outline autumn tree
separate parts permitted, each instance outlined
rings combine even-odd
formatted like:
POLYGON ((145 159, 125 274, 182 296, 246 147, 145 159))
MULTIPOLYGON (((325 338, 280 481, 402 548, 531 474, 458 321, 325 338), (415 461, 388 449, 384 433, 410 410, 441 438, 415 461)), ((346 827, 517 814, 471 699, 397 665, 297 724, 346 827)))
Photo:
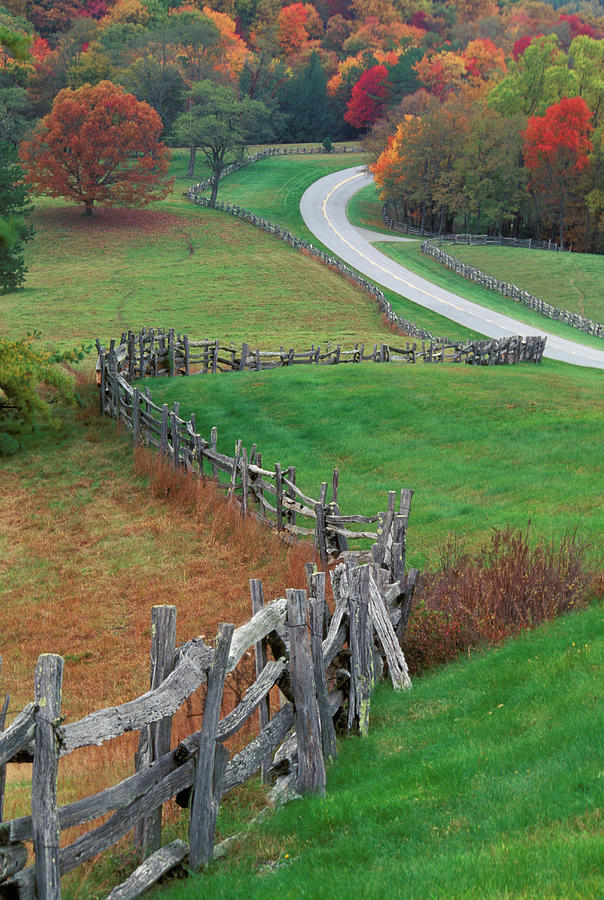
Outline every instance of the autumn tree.
POLYGON ((162 129, 161 119, 151 107, 110 82, 104 81, 95 86, 85 85, 77 90, 64 89, 57 95, 50 113, 42 119, 33 133, 32 138, 21 145, 20 156, 26 171, 26 182, 39 193, 55 197, 66 197, 84 205, 86 215, 91 215, 95 202, 110 206, 142 206, 164 197, 170 192, 173 181, 168 179, 169 150, 158 139, 162 129))
POLYGON ((560 246, 564 246, 564 227, 569 198, 576 183, 578 174, 588 165, 588 155, 592 148, 590 134, 593 130, 590 121, 590 112, 582 97, 565 98, 549 107, 544 115, 531 117, 523 134, 525 161, 532 175, 532 185, 535 190, 543 193, 551 208, 557 210, 559 238, 560 246))
POLYGON ((241 155, 251 139, 261 139, 268 134, 270 113, 264 103, 246 97, 240 98, 231 86, 219 85, 207 79, 194 84, 188 95, 190 108, 175 121, 174 132, 178 140, 190 148, 189 174, 193 171, 196 150, 201 150, 212 172, 213 180, 210 205, 215 206, 219 180, 224 169, 233 158, 241 155))
POLYGON ((344 119, 356 128, 366 128, 375 123, 384 110, 389 91, 388 80, 388 71, 384 65, 376 65, 363 72, 357 83, 353 87, 351 96, 344 119))

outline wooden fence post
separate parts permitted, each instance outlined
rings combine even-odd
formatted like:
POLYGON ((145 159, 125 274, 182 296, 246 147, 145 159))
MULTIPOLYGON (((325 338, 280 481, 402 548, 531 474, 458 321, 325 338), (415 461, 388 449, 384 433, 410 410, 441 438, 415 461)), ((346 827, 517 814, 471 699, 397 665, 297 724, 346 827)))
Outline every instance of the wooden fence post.
POLYGON ((140 422, 141 396, 139 388, 134 388, 132 396, 132 435, 133 445, 136 449, 141 443, 140 422))
MULTIPOLYGON (((6 772, 6 765, 2 765, 0 768, 0 822, 3 822, 3 812, 6 772)), ((0 733, 4 730, 7 713, 10 699, 8 694, 5 696, 2 708, 0 712, 0 733)), ((0 654, 0 673, 1 675, 2 663, 2 657, 0 654)))
POLYGON ((298 767, 297 790, 299 794, 308 792, 325 794, 326 776, 322 751, 320 717, 315 691, 315 683, 310 642, 308 630, 308 604, 306 591, 287 589, 287 620, 290 639, 290 659, 296 717, 296 733, 298 752, 298 767))
MULTIPOLYGON (((250 579, 250 588, 253 616, 264 607, 264 601, 262 583, 261 579, 250 579)), ((267 663, 267 639, 265 638, 255 644, 255 664, 256 678, 259 678, 267 663)), ((259 723, 261 731, 269 723, 270 717, 270 698, 268 693, 259 704, 259 723)), ((267 774, 270 763, 270 756, 262 763, 261 770, 262 783, 268 783, 269 779, 267 774)))
MULTIPOLYGON (((150 690, 155 690, 174 669, 176 637, 176 606, 168 605, 157 605, 152 608, 151 629, 151 663, 150 690)), ((136 772, 149 767, 156 760, 170 749, 172 718, 167 717, 141 730, 138 749, 135 759, 136 772)), ((161 806, 148 817, 138 821, 135 832, 135 843, 142 848, 145 856, 159 848, 161 841, 161 830, 162 810, 161 806)))
POLYGON ((328 690, 322 649, 325 597, 325 572, 314 575, 317 583, 322 579, 322 591, 316 592, 323 595, 312 597, 309 602, 310 614, 311 644, 311 651, 317 699, 321 729, 321 739, 323 755, 325 763, 329 763, 336 759, 337 754, 336 735, 328 699, 328 690))
POLYGON ((63 664, 63 658, 54 654, 42 654, 38 659, 35 675, 35 701, 37 708, 35 715, 36 727, 31 800, 33 842, 35 853, 35 863, 38 900, 60 900, 59 847, 60 830, 57 801, 57 779, 60 747, 56 728, 60 723, 63 664))
POLYGON ((370 698, 375 682, 375 672, 373 656, 373 627, 369 614, 369 565, 360 567, 348 567, 348 578, 350 595, 349 604, 350 637, 349 641, 351 653, 348 728, 356 727, 361 736, 368 734, 369 722, 370 698))
POLYGON ((227 665, 234 625, 230 624, 220 623, 216 640, 215 654, 208 675, 208 687, 199 742, 199 751, 191 806, 190 829, 190 864, 193 871, 197 871, 212 860, 216 818, 221 797, 225 771, 229 753, 223 745, 216 742, 216 736, 222 701, 227 665))
POLYGON ((280 532, 283 530, 283 486, 281 467, 279 463, 275 463, 275 475, 276 497, 276 519, 277 531, 280 532))

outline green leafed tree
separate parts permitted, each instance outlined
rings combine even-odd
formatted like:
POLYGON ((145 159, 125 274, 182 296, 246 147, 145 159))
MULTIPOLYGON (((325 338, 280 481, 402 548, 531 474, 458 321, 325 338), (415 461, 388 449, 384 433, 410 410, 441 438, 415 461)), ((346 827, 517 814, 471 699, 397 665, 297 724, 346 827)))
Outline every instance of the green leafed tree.
POLYGON ((16 160, 16 148, 11 143, 0 143, 0 293, 7 293, 15 290, 23 283, 27 269, 24 260, 24 246, 33 238, 33 227, 27 223, 26 218, 32 210, 23 180, 23 173, 16 160))
POLYGON ((224 169, 234 158, 240 157, 249 143, 266 139, 270 133, 270 111, 264 103, 246 97, 240 98, 231 86, 219 85, 209 80, 203 80, 193 85, 187 96, 189 109, 178 117, 174 126, 174 133, 179 142, 190 148, 188 176, 193 177, 197 149, 202 152, 212 172, 213 180, 210 204, 215 207, 219 180, 224 169))

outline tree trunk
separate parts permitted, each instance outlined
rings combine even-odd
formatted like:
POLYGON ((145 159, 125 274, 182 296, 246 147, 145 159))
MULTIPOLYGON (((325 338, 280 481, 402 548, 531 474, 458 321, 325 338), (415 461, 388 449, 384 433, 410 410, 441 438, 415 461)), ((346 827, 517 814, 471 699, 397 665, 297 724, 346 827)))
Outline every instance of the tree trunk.
POLYGON ((560 249, 564 249, 564 218, 565 206, 563 201, 560 206, 559 217, 559 245, 560 249))
POLYGON ((93 205, 94 201, 92 200, 85 200, 85 205, 84 216, 92 216, 93 210, 93 205))
POLYGON ((211 196, 210 201, 210 207, 214 208, 216 204, 217 195, 218 189, 219 177, 218 172, 214 172, 214 178, 212 186, 211 196))
POLYGON ((190 153, 188 165, 187 177, 193 178, 195 173, 194 174, 197 147, 194 145, 190 145, 190 153))

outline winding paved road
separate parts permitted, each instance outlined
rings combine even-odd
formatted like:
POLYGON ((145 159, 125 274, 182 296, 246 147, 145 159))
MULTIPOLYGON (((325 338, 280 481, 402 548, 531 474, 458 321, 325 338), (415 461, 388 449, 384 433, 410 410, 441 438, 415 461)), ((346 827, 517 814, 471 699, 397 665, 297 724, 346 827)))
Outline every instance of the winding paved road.
MULTIPOLYGON (((411 272, 382 253, 371 244, 377 241, 405 241, 410 239, 397 236, 390 236, 353 226, 346 217, 346 204, 356 192, 374 180, 360 166, 343 170, 322 178, 308 188, 301 199, 300 210, 306 226, 330 250, 347 263, 375 282, 401 295, 454 321, 490 337, 501 337, 535 331, 527 324, 483 307, 438 287, 411 272)), ((604 368, 604 352, 551 334, 540 328, 537 333, 548 335, 544 356, 576 365, 604 368)))

